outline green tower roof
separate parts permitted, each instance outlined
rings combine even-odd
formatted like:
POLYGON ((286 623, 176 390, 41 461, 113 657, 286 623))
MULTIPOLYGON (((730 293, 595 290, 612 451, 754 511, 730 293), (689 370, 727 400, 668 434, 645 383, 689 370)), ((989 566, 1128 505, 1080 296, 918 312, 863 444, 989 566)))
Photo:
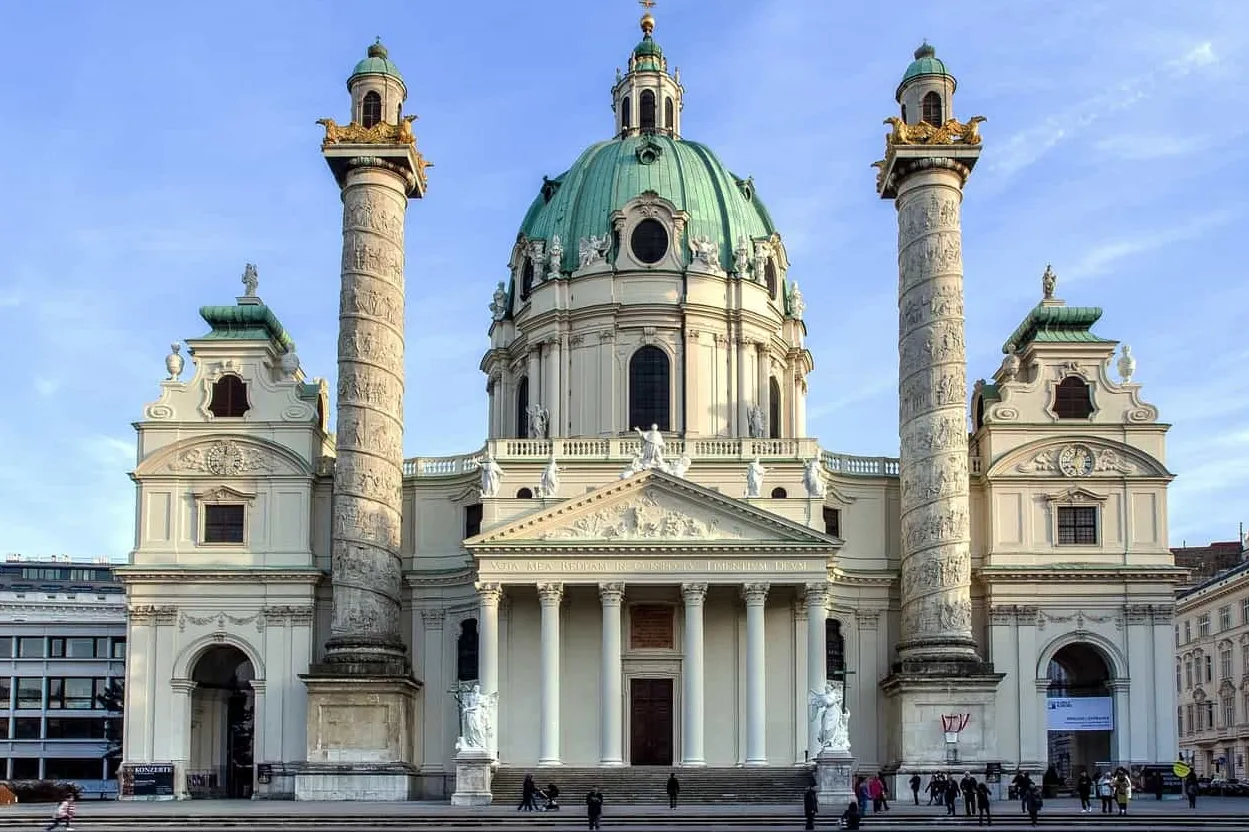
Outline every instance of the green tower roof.
MULTIPOLYGON (((542 190, 527 212, 519 231, 527 238, 549 241, 557 234, 564 249, 563 272, 573 272, 578 266, 578 241, 592 235, 612 234, 611 214, 643 193, 651 190, 689 215, 685 239, 704 235, 720 243, 722 268, 731 269, 734 249, 742 236, 749 240, 768 238, 775 230, 769 213, 754 192, 753 182, 733 175, 704 144, 658 134, 638 135, 597 143, 586 149, 569 170, 554 179, 544 179, 542 190)), ((682 254, 688 262, 690 255, 687 249, 682 254)))
POLYGON ((1092 333, 1091 328, 1101 317, 1103 310, 1098 307, 1071 307, 1055 302, 1043 302, 1030 311, 1002 348, 1003 353, 1009 353, 1012 344, 1017 351, 1034 342, 1102 342, 1107 341, 1092 333))
POLYGON ((368 48, 367 57, 358 62, 348 80, 349 85, 351 80, 358 76, 366 74, 380 74, 394 77, 402 82, 403 80, 398 68, 388 57, 388 50, 381 44, 380 38, 368 48))
POLYGON ((941 76, 949 78, 956 85, 956 80, 942 60, 936 57, 934 48, 925 41, 914 53, 914 59, 904 73, 896 93, 896 99, 901 100, 902 89, 910 81, 917 78, 927 76, 941 76))
POLYGON ((231 306, 206 306, 199 308, 200 315, 213 329, 203 337, 207 339, 252 340, 271 340, 286 351, 294 350, 294 341, 272 311, 260 302, 231 306))

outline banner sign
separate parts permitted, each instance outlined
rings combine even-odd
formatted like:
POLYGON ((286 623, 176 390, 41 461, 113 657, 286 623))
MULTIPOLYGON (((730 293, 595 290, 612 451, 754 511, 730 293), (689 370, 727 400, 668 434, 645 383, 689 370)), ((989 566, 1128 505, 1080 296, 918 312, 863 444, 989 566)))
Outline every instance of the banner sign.
POLYGON ((1113 699, 1109 697, 1054 697, 1047 699, 1047 727, 1049 731, 1069 732, 1092 731, 1114 731, 1114 714, 1113 699))

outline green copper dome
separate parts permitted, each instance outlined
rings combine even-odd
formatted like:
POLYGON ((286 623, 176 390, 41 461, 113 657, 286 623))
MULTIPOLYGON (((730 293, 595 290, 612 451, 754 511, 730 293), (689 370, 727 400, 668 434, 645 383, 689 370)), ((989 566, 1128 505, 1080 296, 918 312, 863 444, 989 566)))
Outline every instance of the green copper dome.
POLYGON ((663 53, 662 49, 651 35, 647 34, 639 44, 634 49, 633 53, 637 58, 648 57, 660 57, 663 53))
MULTIPOLYGON (((564 250, 562 272, 569 273, 577 270, 580 239, 612 233, 610 215, 646 191, 653 191, 689 215, 684 241, 703 236, 719 242, 721 267, 732 270, 734 252, 740 238, 765 239, 775 232, 769 213, 754 192, 753 182, 733 175, 705 145, 662 135, 636 135, 591 145, 566 173, 544 181, 542 191, 526 213, 519 232, 529 239, 551 240, 557 234, 564 250)), ((684 262, 690 262, 688 245, 682 245, 684 262)))
POLYGON ((934 48, 925 41, 914 53, 914 60, 905 71, 898 88, 896 97, 900 100, 902 89, 907 83, 913 79, 926 76, 944 76, 955 82, 954 76, 947 68, 943 61, 936 57, 934 48))
POLYGON ((350 77, 348 82, 360 75, 369 74, 378 74, 387 75, 403 80, 398 68, 388 57, 388 51, 379 40, 368 48, 367 57, 357 63, 350 77))

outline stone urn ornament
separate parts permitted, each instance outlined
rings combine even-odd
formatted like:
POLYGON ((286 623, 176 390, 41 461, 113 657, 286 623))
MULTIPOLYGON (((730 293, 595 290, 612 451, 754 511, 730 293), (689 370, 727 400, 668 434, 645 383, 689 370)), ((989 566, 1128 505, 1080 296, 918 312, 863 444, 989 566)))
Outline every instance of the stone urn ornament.
POLYGON ((285 378, 293 378, 300 368, 300 360, 296 352, 292 348, 281 355, 280 365, 285 378))
POLYGON ((1130 345, 1124 344, 1122 348, 1120 356, 1117 363, 1117 368, 1121 377, 1122 383, 1131 383, 1136 366, 1136 359, 1132 356, 1130 345))
POLYGON ((173 343, 171 346, 171 353, 165 358, 165 364, 168 374, 167 381, 178 381, 185 364, 185 359, 180 353, 180 343, 173 343))

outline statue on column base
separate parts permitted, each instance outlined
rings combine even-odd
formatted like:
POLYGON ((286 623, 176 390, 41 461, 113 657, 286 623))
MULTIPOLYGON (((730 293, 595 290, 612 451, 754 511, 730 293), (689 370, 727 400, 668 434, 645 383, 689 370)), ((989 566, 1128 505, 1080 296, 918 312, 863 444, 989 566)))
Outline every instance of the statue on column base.
POLYGON ((455 769, 456 773, 456 788, 451 799, 452 806, 474 806, 489 805, 492 801, 491 783, 493 766, 493 713, 498 693, 483 694, 478 684, 454 692, 460 704, 461 718, 461 734, 456 743, 455 769))
POLYGON ((823 690, 809 691, 809 711, 813 744, 817 750, 813 761, 815 765, 814 776, 820 804, 829 807, 844 805, 855 798, 853 782, 854 760, 850 752, 849 713, 844 708, 844 683, 835 681, 827 681, 823 690))

